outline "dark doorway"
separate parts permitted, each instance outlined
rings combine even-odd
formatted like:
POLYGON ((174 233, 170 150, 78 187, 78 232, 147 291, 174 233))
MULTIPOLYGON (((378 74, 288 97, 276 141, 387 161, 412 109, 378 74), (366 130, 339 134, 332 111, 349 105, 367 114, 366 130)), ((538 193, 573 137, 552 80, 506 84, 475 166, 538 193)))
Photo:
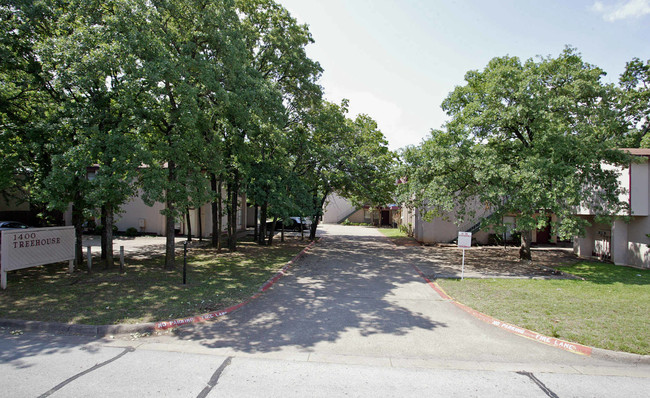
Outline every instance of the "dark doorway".
POLYGON ((390 225, 390 211, 388 210, 382 210, 381 213, 381 226, 386 226, 390 225))
POLYGON ((538 229, 537 232, 536 243, 541 244, 546 244, 550 243, 551 237, 551 230, 550 219, 549 219, 545 228, 541 229, 538 229))

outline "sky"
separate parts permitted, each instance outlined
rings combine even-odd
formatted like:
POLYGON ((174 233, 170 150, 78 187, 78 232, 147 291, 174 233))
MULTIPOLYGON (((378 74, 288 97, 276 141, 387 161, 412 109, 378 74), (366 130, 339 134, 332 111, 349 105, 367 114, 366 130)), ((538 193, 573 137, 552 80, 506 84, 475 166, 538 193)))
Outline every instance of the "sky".
POLYGON ((307 24, 315 42, 307 47, 308 56, 319 62, 324 69, 321 81, 327 100, 339 103, 344 97, 350 100, 350 117, 364 112, 377 121, 392 150, 409 145, 417 145, 428 136, 431 129, 442 127, 448 118, 439 106, 454 87, 464 85, 464 74, 470 70, 482 70, 492 58, 506 55, 519 57, 522 61, 539 55, 557 57, 567 45, 576 48, 585 61, 608 72, 603 82, 616 83, 627 62, 636 57, 645 61, 650 59, 650 0, 416 0, 277 0, 301 23, 307 24))

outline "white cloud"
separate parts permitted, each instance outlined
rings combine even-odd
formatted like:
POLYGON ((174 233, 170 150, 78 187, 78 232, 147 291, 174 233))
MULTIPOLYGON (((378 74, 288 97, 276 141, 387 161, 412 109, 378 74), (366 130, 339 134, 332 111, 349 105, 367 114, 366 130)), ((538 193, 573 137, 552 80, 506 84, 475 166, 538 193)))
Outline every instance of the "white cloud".
POLYGON ((611 22, 631 18, 638 18, 650 14, 650 0, 629 0, 625 1, 620 1, 615 4, 609 5, 610 4, 605 4, 601 1, 596 1, 591 8, 598 13, 602 14, 604 20, 611 22))

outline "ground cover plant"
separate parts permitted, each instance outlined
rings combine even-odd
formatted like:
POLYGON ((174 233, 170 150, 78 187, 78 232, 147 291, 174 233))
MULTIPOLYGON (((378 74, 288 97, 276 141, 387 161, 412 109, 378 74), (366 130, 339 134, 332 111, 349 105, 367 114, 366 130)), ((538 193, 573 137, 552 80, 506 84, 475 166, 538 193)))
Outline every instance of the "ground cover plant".
POLYGON ((0 318, 35 320, 81 324, 95 324, 136 323, 166 320, 204 313, 224 308, 241 302, 257 292, 260 286, 310 243, 297 239, 287 238, 285 242, 270 246, 260 246, 250 241, 243 241, 237 252, 218 254, 214 248, 199 247, 188 250, 187 285, 182 284, 182 250, 177 250, 176 255, 179 266, 171 271, 164 270, 164 251, 126 260, 126 273, 120 274, 118 266, 106 271, 98 264, 89 275, 83 266, 72 275, 67 275, 67 264, 53 264, 21 270, 9 273, 8 289, 0 292, 0 318))
POLYGON ((437 280, 445 291, 457 300, 495 318, 550 336, 595 347, 646 355, 650 355, 650 319, 647 314, 650 307, 650 270, 617 266, 610 264, 584 261, 556 268, 574 275, 579 279, 491 279, 437 280))

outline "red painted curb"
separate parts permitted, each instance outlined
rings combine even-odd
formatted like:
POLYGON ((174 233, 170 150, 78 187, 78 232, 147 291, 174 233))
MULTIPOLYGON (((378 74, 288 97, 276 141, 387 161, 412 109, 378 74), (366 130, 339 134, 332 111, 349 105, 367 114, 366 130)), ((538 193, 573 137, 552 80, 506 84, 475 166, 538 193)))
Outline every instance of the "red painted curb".
POLYGON ((243 302, 219 311, 215 311, 200 315, 191 317, 160 322, 155 323, 154 328, 155 331, 159 331, 166 330, 185 325, 204 322, 218 318, 228 314, 240 308, 259 297, 282 277, 286 274, 286 272, 293 264, 296 261, 304 255, 307 251, 313 247, 316 241, 313 241, 291 260, 279 271, 259 288, 259 292, 247 299, 243 302))
POLYGON ((450 296, 435 282, 430 281, 417 266, 412 265, 419 274, 443 299, 448 300, 461 309, 478 319, 484 322, 500 328, 508 332, 554 347, 580 355, 591 356, 593 348, 576 343, 566 341, 543 335, 539 333, 522 328, 518 326, 503 322, 497 319, 473 309, 455 300, 450 296))
POLYGON ((427 278, 424 274, 417 266, 413 265, 415 269, 419 274, 427 283, 430 287, 434 290, 444 299, 453 301, 453 298, 448 295, 444 291, 438 284, 431 281, 427 278))

